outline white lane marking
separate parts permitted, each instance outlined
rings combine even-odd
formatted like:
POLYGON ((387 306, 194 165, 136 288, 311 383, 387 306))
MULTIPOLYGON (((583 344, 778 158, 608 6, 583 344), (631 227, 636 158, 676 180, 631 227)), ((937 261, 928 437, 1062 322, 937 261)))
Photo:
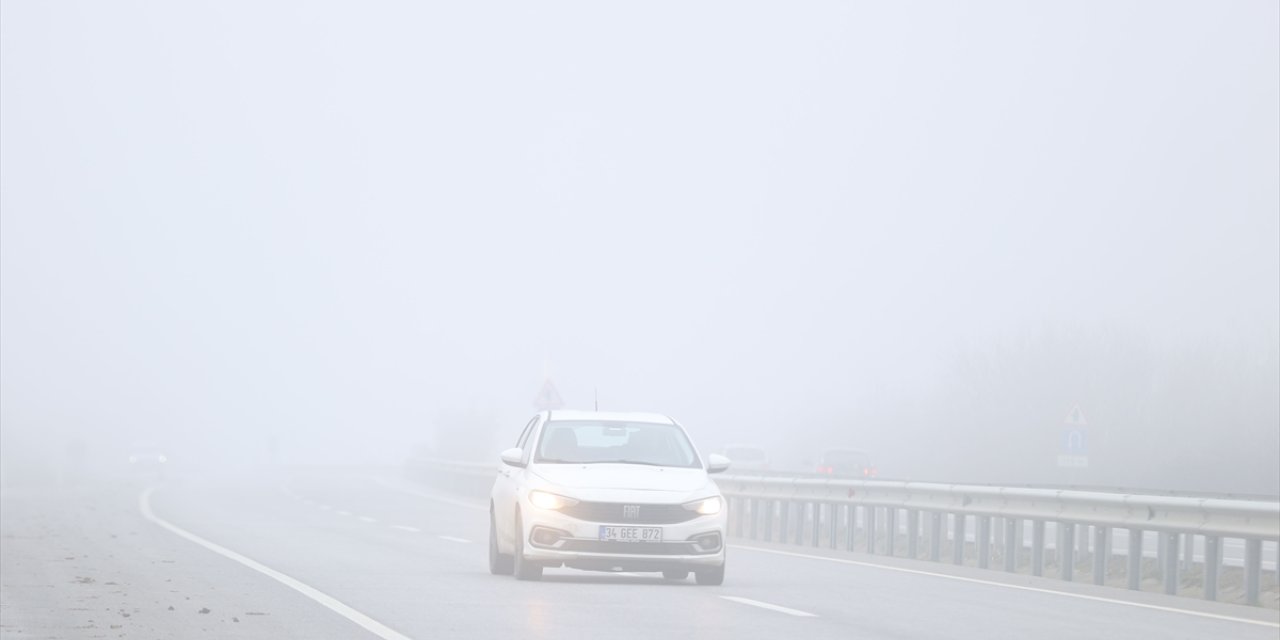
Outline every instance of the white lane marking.
POLYGON ((401 525, 389 525, 393 528, 413 533, 421 533, 420 529, 411 526, 401 525))
POLYGON ((720 598, 730 601, 757 607, 782 613, 798 617, 817 617, 815 614, 768 603, 745 598, 721 595, 720 598))
POLYGON ((339 515, 346 516, 351 516, 352 514, 353 513, 343 510, 339 510, 335 512, 335 513, 339 515))
POLYGON ((178 527, 155 515, 149 505, 154 486, 143 491, 139 497, 139 508, 145 519, 183 538, 244 566, 263 574, 296 591, 336 613, 344 617, 384 640, 410 640, 409 638, 336 599, 298 580, 178 527))
POLYGON ((1276 628, 1280 628, 1280 623, 1236 617, 1197 611, 1082 594, 1006 583, 886 565, 866 562, 739 545, 730 545, 735 549, 832 562, 918 575, 923 575, 964 582, 1060 596, 1098 602, 1102 602, 1200 617, 1276 628))
POLYGON ((374 482, 385 488, 434 501, 475 510, 485 511, 489 510, 487 504, 477 504, 473 502, 468 502, 434 494, 393 483, 384 478, 378 477, 373 477, 374 482))
POLYGON ((437 538, 448 541, 458 543, 469 544, 470 540, 462 538, 444 535, 438 535, 437 538))
POLYGON ((374 523, 378 522, 374 518, 366 516, 358 516, 358 519, 365 522, 370 523, 374 523))

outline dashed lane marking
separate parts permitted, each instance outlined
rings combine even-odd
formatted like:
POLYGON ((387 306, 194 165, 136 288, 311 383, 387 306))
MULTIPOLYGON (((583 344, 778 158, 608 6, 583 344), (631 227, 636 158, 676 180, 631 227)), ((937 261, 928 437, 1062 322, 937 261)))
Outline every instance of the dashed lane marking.
POLYGON ((732 596, 726 596, 722 595, 721 598, 730 601, 738 603, 757 607, 797 617, 818 617, 811 613, 755 600, 732 596))

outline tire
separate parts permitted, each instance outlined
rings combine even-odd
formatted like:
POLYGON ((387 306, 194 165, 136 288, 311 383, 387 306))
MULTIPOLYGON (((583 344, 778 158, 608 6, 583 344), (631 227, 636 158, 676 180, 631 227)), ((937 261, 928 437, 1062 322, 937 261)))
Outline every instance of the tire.
POLYGON ((509 575, 513 574, 514 559, 511 554, 501 554, 498 547, 496 524, 492 508, 490 512, 489 545, 489 569, 491 574, 496 575, 509 575))
POLYGON ((723 564, 717 567, 704 569, 695 569, 695 580, 698 585, 713 586, 718 586, 722 584, 724 579, 725 565, 723 564))
POLYGON ((662 572, 663 576, 666 580, 676 581, 685 580, 689 575, 690 571, 686 569, 682 569, 678 570, 665 570, 662 572))
POLYGON ((515 523, 515 535, 513 572, 516 579, 524 581, 539 581, 542 577, 543 569, 541 565, 526 560, 524 556, 524 537, 521 519, 517 511, 515 523))

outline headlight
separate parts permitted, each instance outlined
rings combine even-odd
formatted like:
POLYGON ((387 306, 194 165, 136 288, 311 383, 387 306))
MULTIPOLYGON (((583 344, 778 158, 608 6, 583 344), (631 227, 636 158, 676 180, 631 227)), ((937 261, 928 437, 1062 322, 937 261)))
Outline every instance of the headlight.
POLYGON ((557 510, 577 504, 578 500, 542 491, 535 490, 530 492, 529 499, 534 506, 542 509, 557 510))
POLYGON ((683 504, 683 507, 688 510, 693 511, 701 515, 713 515, 721 512, 723 500, 718 496, 712 497, 683 504))

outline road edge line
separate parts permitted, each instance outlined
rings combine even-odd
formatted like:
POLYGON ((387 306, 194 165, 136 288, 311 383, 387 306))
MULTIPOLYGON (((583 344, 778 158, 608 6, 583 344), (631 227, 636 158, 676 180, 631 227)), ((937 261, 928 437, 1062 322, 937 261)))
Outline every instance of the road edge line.
POLYGON ((732 548, 765 553, 825 561, 912 574, 929 576, 965 582, 1054 595, 1092 601, 1109 603, 1200 617, 1276 628, 1280 628, 1280 623, 1224 615, 1178 608, 1069 592, 980 579, 861 561, 792 552, 735 544, 732 548))
POLYGON ((139 496, 139 508, 144 518, 176 535, 267 576, 292 589, 385 640, 411 640, 410 638, 392 629, 331 596, 292 577, 264 565, 227 548, 212 542, 178 527, 155 515, 150 506, 150 498, 156 487, 148 487, 139 496))

